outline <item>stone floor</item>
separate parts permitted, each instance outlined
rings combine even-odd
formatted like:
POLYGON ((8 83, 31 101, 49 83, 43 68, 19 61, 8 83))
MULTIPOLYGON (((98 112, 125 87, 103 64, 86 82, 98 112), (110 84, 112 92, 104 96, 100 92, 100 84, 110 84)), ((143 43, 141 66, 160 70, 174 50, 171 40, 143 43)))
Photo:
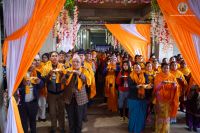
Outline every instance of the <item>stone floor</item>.
MULTIPOLYGON (((96 104, 98 105, 93 105, 88 111, 88 122, 86 123, 84 123, 83 129, 83 133, 128 133, 127 128, 128 124, 120 121, 118 114, 114 114, 106 110, 106 105, 102 104, 96 104)), ((185 114, 179 112, 178 115, 178 123, 174 125, 171 126, 171 132, 169 133, 192 133, 186 130, 186 128, 184 118, 185 114)), ((46 122, 38 122, 37 125, 37 129, 38 133, 48 133, 50 122, 48 121, 46 122)), ((145 133, 153 133, 152 126, 148 124, 144 132, 145 133)), ((66 123, 66 132, 68 133, 68 129, 67 120, 66 123)), ((200 131, 198 132, 200 133, 200 131)))

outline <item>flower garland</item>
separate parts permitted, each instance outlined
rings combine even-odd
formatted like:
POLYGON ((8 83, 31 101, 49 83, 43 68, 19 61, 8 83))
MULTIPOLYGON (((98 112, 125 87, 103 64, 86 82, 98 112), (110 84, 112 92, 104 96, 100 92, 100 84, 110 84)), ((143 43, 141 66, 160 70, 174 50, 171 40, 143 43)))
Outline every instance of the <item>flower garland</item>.
POLYGON ((56 38, 57 38, 57 47, 61 46, 60 45, 60 43, 64 38, 65 37, 69 37, 71 22, 71 18, 70 18, 68 10, 64 9, 60 12, 59 18, 58 16, 56 23, 54 24, 53 31, 53 37, 56 38))
POLYGON ((74 46, 77 38, 78 28, 78 12, 79 14, 78 8, 76 5, 74 9, 74 13, 73 26, 73 41, 72 42, 74 43, 72 43, 74 46))
POLYGON ((164 46, 163 47, 163 52, 165 52, 165 54, 170 47, 171 49, 171 44, 169 43, 170 41, 170 36, 168 27, 166 22, 162 16, 160 19, 161 23, 159 29, 160 27, 160 32, 158 32, 159 34, 159 39, 158 37, 160 44, 161 42, 164 46))
POLYGON ((163 49, 162 49, 164 53, 168 52, 166 51, 173 48, 173 43, 172 43, 173 41, 168 28, 166 21, 165 22, 164 18, 161 13, 158 5, 156 1, 157 0, 152 0, 152 11, 151 18, 152 16, 151 25, 151 34, 153 38, 154 38, 156 43, 163 44, 163 49))
POLYGON ((79 14, 78 8, 79 7, 75 6, 73 12, 73 17, 72 15, 73 20, 72 18, 71 20, 70 13, 67 9, 64 8, 60 13, 59 17, 57 19, 56 23, 54 24, 53 31, 53 37, 56 38, 57 38, 57 44, 56 48, 62 47, 60 46, 64 43, 61 42, 65 39, 63 38, 72 38, 72 42, 73 46, 74 46, 77 39, 78 27, 78 12, 79 14))

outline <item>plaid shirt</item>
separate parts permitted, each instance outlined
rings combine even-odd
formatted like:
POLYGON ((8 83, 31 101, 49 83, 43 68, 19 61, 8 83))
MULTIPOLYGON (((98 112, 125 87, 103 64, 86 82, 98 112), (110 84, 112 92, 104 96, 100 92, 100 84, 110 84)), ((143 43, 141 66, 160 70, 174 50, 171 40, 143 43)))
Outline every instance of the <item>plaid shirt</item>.
MULTIPOLYGON (((83 105, 87 103, 88 101, 88 97, 86 91, 85 84, 83 84, 83 86, 81 90, 79 92, 78 88, 78 84, 77 75, 73 75, 73 76, 68 86, 65 87, 64 95, 64 99, 66 104, 70 104, 71 102, 71 100, 74 96, 78 105, 83 105)), ((85 75, 81 74, 80 78, 82 79, 83 83, 86 83, 86 79, 85 75)))

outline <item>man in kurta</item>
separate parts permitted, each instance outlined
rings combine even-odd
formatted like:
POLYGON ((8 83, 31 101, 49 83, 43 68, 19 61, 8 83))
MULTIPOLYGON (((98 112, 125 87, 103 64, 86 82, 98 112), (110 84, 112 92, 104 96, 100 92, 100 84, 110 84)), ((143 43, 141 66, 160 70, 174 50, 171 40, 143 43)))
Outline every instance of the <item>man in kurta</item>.
POLYGON ((57 120, 59 124, 59 128, 61 132, 65 132, 64 129, 64 118, 65 120, 64 113, 64 108, 63 93, 64 89, 61 84, 61 79, 63 75, 63 68, 64 70, 63 64, 62 64, 58 62, 59 58, 58 59, 58 54, 56 51, 52 51, 50 55, 50 63, 46 64, 43 70, 42 75, 46 80, 46 82, 48 93, 48 99, 49 109, 51 124, 51 133, 55 133, 56 132, 57 124, 57 120))

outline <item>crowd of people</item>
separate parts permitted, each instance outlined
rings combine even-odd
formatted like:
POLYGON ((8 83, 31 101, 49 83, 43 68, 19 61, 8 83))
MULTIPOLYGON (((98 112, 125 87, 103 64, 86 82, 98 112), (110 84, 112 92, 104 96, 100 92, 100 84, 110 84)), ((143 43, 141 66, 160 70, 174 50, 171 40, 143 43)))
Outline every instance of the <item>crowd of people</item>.
POLYGON ((88 121, 87 116, 87 109, 91 104, 97 92, 102 92, 109 111, 115 112, 119 112, 120 120, 128 123, 128 132, 133 133, 140 133, 144 131, 146 123, 155 120, 155 133, 168 133, 170 129, 170 124, 173 124, 177 122, 177 114, 178 110, 186 113, 186 122, 189 131, 197 131, 197 128, 200 128, 200 89, 193 78, 189 69, 181 55, 174 56, 169 59, 164 58, 160 64, 155 55, 151 55, 150 59, 144 59, 142 55, 137 55, 133 58, 125 52, 113 51, 100 52, 93 50, 92 51, 88 50, 84 51, 83 49, 74 52, 70 51, 66 53, 62 51, 59 53, 55 51, 36 56, 21 83, 17 92, 18 106, 22 124, 25 133, 28 133, 29 126, 31 133, 36 133, 36 121, 46 121, 46 112, 48 112, 51 123, 51 133, 56 132, 57 127, 61 133, 65 133, 65 110, 67 113, 67 121, 68 119, 70 133, 81 133, 82 127, 82 123, 88 121), (46 111, 47 106, 48 104, 48 111, 46 111), (98 87, 101 91, 97 91, 98 87))

